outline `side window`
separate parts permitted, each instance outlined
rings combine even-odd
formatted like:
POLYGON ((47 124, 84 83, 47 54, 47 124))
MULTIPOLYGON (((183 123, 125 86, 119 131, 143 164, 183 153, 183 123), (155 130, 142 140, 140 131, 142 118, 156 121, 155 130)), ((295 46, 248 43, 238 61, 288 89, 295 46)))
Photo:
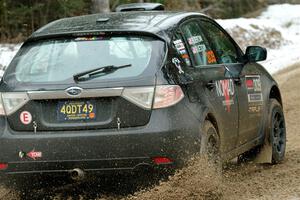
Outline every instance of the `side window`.
POLYGON ((189 57, 188 53, 181 36, 180 34, 176 33, 173 38, 172 43, 173 47, 176 51, 179 56, 181 57, 184 62, 186 66, 190 67, 191 65, 190 57, 189 57))
POLYGON ((188 47, 190 51, 193 56, 195 63, 196 66, 200 66, 204 65, 215 64, 217 63, 214 53, 211 49, 207 40, 204 36, 202 31, 197 21, 190 21, 182 26, 181 28, 184 36, 187 42, 188 47))
POLYGON ((204 21, 200 21, 200 25, 204 31, 205 35, 208 40, 211 47, 216 57, 219 64, 228 63, 238 63, 238 53, 236 47, 225 33, 214 24, 210 22, 204 21))

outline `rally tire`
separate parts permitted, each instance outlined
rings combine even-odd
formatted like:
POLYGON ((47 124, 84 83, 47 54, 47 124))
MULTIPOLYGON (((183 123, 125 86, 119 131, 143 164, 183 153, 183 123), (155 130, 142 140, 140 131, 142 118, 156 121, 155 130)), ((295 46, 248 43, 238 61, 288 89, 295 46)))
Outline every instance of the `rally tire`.
POLYGON ((270 99, 269 114, 268 118, 267 131, 267 135, 269 135, 269 141, 272 147, 272 164, 276 164, 282 162, 285 156, 286 140, 286 129, 284 115, 283 111, 282 106, 278 101, 274 99, 270 99))
POLYGON ((220 160, 220 141, 218 133, 216 129, 212 123, 210 121, 206 120, 205 119, 201 132, 201 146, 200 153, 203 155, 207 156, 207 157, 210 161, 219 162, 220 160))

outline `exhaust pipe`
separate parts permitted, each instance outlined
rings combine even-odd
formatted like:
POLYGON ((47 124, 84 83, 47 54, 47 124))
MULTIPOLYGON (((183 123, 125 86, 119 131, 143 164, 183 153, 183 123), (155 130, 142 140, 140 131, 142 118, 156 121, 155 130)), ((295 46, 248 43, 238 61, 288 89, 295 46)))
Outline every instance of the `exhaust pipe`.
POLYGON ((70 175, 72 179, 78 181, 84 179, 85 175, 85 172, 82 170, 78 168, 76 168, 70 171, 70 175))

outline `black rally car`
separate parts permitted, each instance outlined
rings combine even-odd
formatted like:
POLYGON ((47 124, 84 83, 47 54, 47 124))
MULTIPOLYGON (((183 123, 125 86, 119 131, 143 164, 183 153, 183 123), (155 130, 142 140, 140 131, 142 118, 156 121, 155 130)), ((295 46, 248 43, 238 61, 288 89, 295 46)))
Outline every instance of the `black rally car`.
POLYGON ((280 92, 277 84, 267 71, 258 62, 266 59, 266 49, 256 46, 249 46, 244 54, 224 29, 212 19, 200 13, 155 11, 164 8, 158 4, 136 4, 119 7, 118 12, 106 14, 97 14, 61 19, 48 24, 32 34, 25 42, 7 69, 1 81, 0 134, 0 172, 6 174, 56 172, 73 172, 74 176, 87 172, 129 171, 144 166, 167 166, 179 164, 191 155, 198 152, 220 155, 224 161, 245 154, 254 148, 268 146, 265 151, 270 162, 277 163, 283 159, 285 151, 285 125, 280 92))

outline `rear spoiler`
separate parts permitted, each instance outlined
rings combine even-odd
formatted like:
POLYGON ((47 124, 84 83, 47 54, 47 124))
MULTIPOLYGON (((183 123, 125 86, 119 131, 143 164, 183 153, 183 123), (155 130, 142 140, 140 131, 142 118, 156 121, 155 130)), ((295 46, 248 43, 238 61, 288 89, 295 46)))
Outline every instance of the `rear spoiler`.
POLYGON ((159 3, 132 3, 130 4, 126 4, 120 5, 116 7, 116 12, 136 11, 159 11, 164 10, 164 5, 159 3))
POLYGON ((143 31, 143 30, 138 31, 134 30, 115 30, 111 29, 113 30, 107 30, 103 31, 97 30, 84 31, 66 32, 59 33, 43 34, 37 34, 33 33, 22 45, 22 46, 26 43, 41 40, 48 39, 52 39, 66 37, 85 37, 96 36, 103 35, 101 36, 108 35, 120 35, 129 34, 136 35, 151 36, 156 38, 162 41, 166 42, 166 39, 160 35, 152 32, 143 31))

